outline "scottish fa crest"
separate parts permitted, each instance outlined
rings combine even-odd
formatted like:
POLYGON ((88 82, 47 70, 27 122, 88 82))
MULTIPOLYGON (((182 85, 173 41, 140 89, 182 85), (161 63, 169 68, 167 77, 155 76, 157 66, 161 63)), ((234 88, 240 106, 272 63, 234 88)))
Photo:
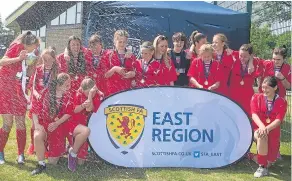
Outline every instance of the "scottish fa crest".
POLYGON ((117 105, 111 105, 105 108, 105 114, 107 117, 106 123, 108 136, 111 142, 116 149, 121 149, 121 153, 127 154, 129 149, 134 149, 139 142, 143 134, 145 122, 145 118, 147 115, 147 111, 144 107, 135 105, 115 104, 117 105))

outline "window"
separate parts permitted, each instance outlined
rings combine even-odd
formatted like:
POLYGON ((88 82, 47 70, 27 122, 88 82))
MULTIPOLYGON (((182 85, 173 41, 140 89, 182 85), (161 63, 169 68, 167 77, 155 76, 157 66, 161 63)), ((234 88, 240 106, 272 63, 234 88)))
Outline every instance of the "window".
POLYGON ((82 4, 80 1, 73 6, 69 8, 59 16, 51 21, 51 25, 54 26, 58 25, 73 24, 77 24, 81 23, 81 18, 82 4))
POLYGON ((82 5, 80 1, 78 4, 77 2, 77 10, 76 19, 77 17, 76 21, 77 25, 79 23, 81 23, 81 8, 82 10, 81 5, 82 5))
POLYGON ((46 35, 46 25, 42 27, 41 27, 39 32, 40 32, 39 38, 40 37, 45 37, 46 35))
POLYGON ((36 36, 40 37, 38 36, 40 36, 40 31, 38 29, 37 32, 36 36))
POLYGON ((51 25, 59 25, 59 15, 58 17, 51 21, 51 25))
POLYGON ((58 24, 62 25, 66 24, 66 12, 65 12, 61 14, 60 17, 60 23, 58 24))
POLYGON ((73 6, 67 10, 66 24, 75 24, 76 18, 76 5, 73 6))

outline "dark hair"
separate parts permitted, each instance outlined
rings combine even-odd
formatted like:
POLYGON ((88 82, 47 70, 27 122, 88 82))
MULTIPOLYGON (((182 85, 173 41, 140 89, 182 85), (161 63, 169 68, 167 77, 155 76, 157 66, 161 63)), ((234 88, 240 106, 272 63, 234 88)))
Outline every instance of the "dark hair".
POLYGON ((172 37, 172 41, 174 42, 179 41, 183 41, 184 43, 184 47, 182 48, 186 48, 187 44, 187 38, 185 34, 181 32, 179 32, 175 33, 172 37))
POLYGON ((35 45, 35 44, 39 45, 40 43, 40 39, 38 38, 34 35, 33 35, 31 31, 27 31, 27 32, 20 35, 12 42, 12 44, 15 43, 20 43, 24 45, 35 45))
MULTIPOLYGON (((278 79, 274 76, 270 76, 266 77, 263 81, 263 83, 267 83, 270 87, 274 88, 278 85, 277 80, 278 79)), ((275 92, 278 93, 279 92, 279 88, 277 88, 275 92)))
POLYGON ((96 33, 92 35, 89 40, 89 47, 90 47, 96 44, 97 43, 102 43, 101 37, 96 33))
POLYGON ((243 44, 240 48, 240 50, 246 51, 250 54, 253 54, 253 46, 250 44, 243 44))
POLYGON ((191 44, 195 45, 195 42, 199 42, 202 38, 203 39, 208 37, 202 33, 200 33, 197 31, 193 31, 190 37, 190 40, 191 44))
POLYGON ((53 117, 57 114, 57 110, 56 93, 56 88, 57 86, 61 86, 71 77, 67 74, 65 73, 61 73, 57 75, 56 79, 51 82, 49 88, 49 100, 50 108, 49 113, 51 117, 53 117))
POLYGON ((81 39, 78 37, 74 36, 70 36, 68 42, 67 47, 70 58, 69 65, 69 74, 75 74, 77 73, 86 74, 86 64, 83 51, 82 50, 82 46, 81 39), (72 40, 78 41, 80 44, 80 50, 78 56, 77 64, 77 68, 76 68, 74 63, 72 51, 71 52, 70 45, 71 41, 74 41, 72 40))
POLYGON ((277 55, 281 55, 283 58, 284 60, 287 56, 287 52, 288 52, 286 47, 284 44, 282 47, 278 47, 273 50, 273 54, 277 55))
POLYGON ((149 41, 145 41, 145 43, 144 41, 140 47, 142 49, 149 49, 151 51, 155 51, 155 49, 152 42, 149 41))

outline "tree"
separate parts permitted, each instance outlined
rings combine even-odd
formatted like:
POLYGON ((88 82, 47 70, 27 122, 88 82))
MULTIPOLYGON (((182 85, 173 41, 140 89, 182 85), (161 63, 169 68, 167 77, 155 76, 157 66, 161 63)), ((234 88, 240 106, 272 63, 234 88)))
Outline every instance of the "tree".
POLYGON ((4 27, 4 26, 1 20, 1 13, 0 16, 0 59, 3 56, 6 50, 9 46, 9 44, 13 41, 14 35, 13 37, 13 32, 10 30, 4 27))
POLYGON ((272 51, 275 46, 276 35, 272 35, 272 34, 268 26, 269 25, 266 25, 261 28, 259 28, 256 24, 252 23, 250 34, 251 43, 253 46, 255 55, 261 58, 266 59, 270 59, 272 54, 272 51))
POLYGON ((291 1, 262 1, 258 2, 254 2, 253 6, 254 8, 253 14, 257 17, 254 21, 257 25, 261 25, 264 22, 271 24, 277 22, 283 22, 290 21, 291 19, 291 1))

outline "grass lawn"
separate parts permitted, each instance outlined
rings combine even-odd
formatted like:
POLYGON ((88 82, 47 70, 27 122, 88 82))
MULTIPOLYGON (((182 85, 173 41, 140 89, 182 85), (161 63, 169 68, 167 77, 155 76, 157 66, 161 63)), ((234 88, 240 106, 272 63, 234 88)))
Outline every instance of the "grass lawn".
MULTIPOLYGON (((199 181, 205 181, 216 180, 220 181, 233 180, 237 181, 264 180, 272 181, 277 180, 291 181, 291 114, 290 110, 287 115, 286 120, 282 126, 281 151, 283 160, 279 161, 269 169, 271 176, 258 179, 254 179, 253 174, 257 168, 256 164, 245 159, 234 165, 221 169, 215 169, 211 170, 205 169, 160 169, 156 168, 150 169, 134 169, 116 168, 101 161, 97 162, 88 162, 83 167, 79 167, 76 173, 72 173, 68 171, 66 158, 63 158, 60 162, 58 166, 52 168, 49 164, 46 172, 37 176, 31 177, 30 172, 35 168, 36 160, 35 156, 26 157, 26 164, 22 166, 18 166, 15 161, 16 157, 17 149, 15 134, 15 127, 13 128, 5 150, 6 165, 0 165, 0 181, 54 181, 58 180, 65 181, 76 181, 82 180, 86 181, 109 180, 128 180, 135 181, 133 180, 167 181, 192 181, 190 180, 199 181)), ((29 133, 30 129, 30 121, 27 119, 27 147, 30 142, 30 138, 29 133)), ((252 151, 255 152, 255 147, 253 144, 252 151)), ((0 117, 0 125, 2 125, 2 121, 0 117)), ((291 109, 291 104, 288 108, 291 109)))

